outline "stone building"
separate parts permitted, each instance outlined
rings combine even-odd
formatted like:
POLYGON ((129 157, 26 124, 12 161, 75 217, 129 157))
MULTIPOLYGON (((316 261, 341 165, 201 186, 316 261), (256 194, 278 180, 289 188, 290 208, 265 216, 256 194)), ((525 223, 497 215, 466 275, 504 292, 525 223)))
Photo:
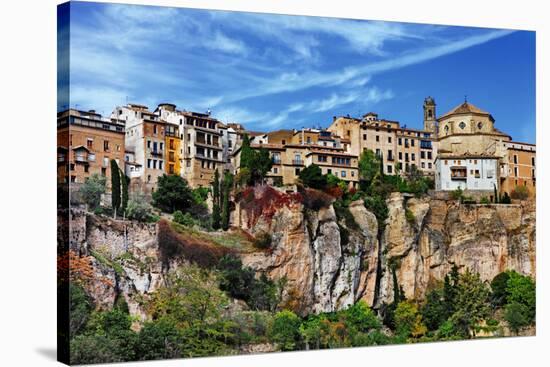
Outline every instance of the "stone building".
POLYGON ((57 114, 57 171, 58 183, 82 184, 91 174, 99 174, 107 178, 107 189, 110 190, 110 179, 111 175, 110 162, 113 158, 123 171, 124 169, 125 142, 124 144, 125 131, 124 122, 114 118, 105 118, 94 111, 82 111, 74 109, 68 109, 57 114))

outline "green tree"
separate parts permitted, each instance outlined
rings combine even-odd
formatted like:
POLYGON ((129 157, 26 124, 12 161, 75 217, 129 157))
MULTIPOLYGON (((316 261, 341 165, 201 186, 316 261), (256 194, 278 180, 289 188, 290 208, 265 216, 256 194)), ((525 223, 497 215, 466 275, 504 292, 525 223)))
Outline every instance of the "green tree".
POLYGON ((189 187, 187 181, 180 176, 163 174, 162 176, 158 177, 157 190, 152 194, 153 200, 153 204, 162 211, 172 213, 177 210, 184 212, 189 209, 189 208, 194 201, 191 189, 189 187))
POLYGON ((488 304, 490 292, 489 288, 485 282, 481 281, 479 274, 473 274, 467 269, 460 277, 458 283, 456 296, 454 302, 455 306, 455 310, 451 317, 451 321, 455 324, 459 333, 464 337, 475 336, 476 331, 482 321, 486 319, 490 313, 489 302, 488 304))
POLYGON ((255 170, 254 168, 255 175, 258 180, 262 182, 267 174, 271 169, 273 165, 273 161, 268 150, 262 147, 262 148, 255 152, 254 157, 254 162, 255 170))
POLYGON ((407 301, 402 301, 397 305, 394 316, 397 334, 403 337, 409 337, 411 336, 416 338, 425 334, 427 330, 426 326, 422 323, 422 317, 418 310, 417 306, 411 302, 407 301))
POLYGON ((380 329, 381 324, 375 313, 372 310, 366 303, 365 301, 361 300, 356 303, 348 308, 343 312, 345 316, 346 323, 349 327, 353 327, 357 330, 361 332, 367 332, 373 329, 380 329))
POLYGON ((359 161, 359 176, 362 182, 364 182, 365 186, 370 186, 376 174, 380 174, 380 159, 372 150, 368 150, 361 153, 359 161))
POLYGON ((320 167, 315 164, 311 164, 300 171, 299 176, 300 180, 305 186, 320 190, 324 189, 327 185, 327 177, 323 175, 320 167))
POLYGON ((140 331, 136 345, 136 349, 137 359, 142 360, 170 359, 180 357, 183 349, 181 343, 183 336, 183 332, 177 326, 174 320, 169 318, 160 318, 162 319, 146 322, 140 331))
POLYGON ((113 212, 113 216, 116 218, 117 213, 120 208, 121 202, 121 183, 120 170, 117 163, 113 158, 110 162, 111 174, 111 200, 113 212))
POLYGON ((527 313, 525 316, 529 323, 534 323, 536 315, 536 286, 534 281, 528 276, 522 275, 514 271, 510 271, 506 289, 508 303, 518 303, 524 305, 527 313))
POLYGON ((254 167, 254 151, 251 147, 250 144, 250 140, 247 134, 244 134, 242 143, 241 147, 240 164, 240 168, 244 168, 248 169, 252 171, 254 167))
POLYGON ((506 305, 505 309, 504 318, 508 324, 509 328, 517 335, 521 329, 529 325, 531 322, 529 319, 529 311, 528 307, 521 303, 513 302, 506 305))
POLYGON ((494 186, 494 203, 499 203, 499 197, 497 189, 496 184, 492 185, 494 186))
POLYGON ((90 299, 82 287, 70 281, 69 286, 69 294, 70 304, 69 309, 70 321, 69 330, 71 338, 77 335, 82 331, 90 316, 93 306, 90 299))
POLYGON ((274 318, 272 326, 269 333, 272 341, 273 341, 277 344, 279 349, 283 351, 296 350, 299 342, 301 321, 299 317, 291 311, 287 310, 284 310, 277 313, 274 318))
POLYGON ((106 178, 98 174, 93 174, 87 178, 79 190, 80 193, 84 202, 88 205, 89 209, 93 210, 100 206, 101 199, 101 195, 105 193, 106 189, 106 178))
POLYGON ((428 329, 432 331, 437 330, 449 316, 449 311, 443 295, 443 288, 436 288, 427 293, 425 302, 421 310, 422 317, 428 329))
POLYGON ((491 302, 494 307, 501 307, 507 304, 507 284, 510 277, 510 272, 506 271, 502 272, 495 276, 491 282, 491 302))
POLYGON ((214 175, 214 179, 212 183, 213 204, 212 215, 212 227, 216 230, 220 228, 221 224, 221 215, 220 210, 221 212, 220 197, 220 186, 219 173, 217 169, 214 175))
POLYGON ((129 192, 128 187, 129 179, 121 170, 121 190, 122 188, 121 197, 121 210, 124 215, 125 213, 127 208, 129 197, 129 192))
POLYGON ((223 204, 222 209, 221 226, 223 230, 228 230, 229 226, 230 206, 229 208, 231 190, 233 183, 233 175, 228 171, 224 172, 223 189, 223 204))

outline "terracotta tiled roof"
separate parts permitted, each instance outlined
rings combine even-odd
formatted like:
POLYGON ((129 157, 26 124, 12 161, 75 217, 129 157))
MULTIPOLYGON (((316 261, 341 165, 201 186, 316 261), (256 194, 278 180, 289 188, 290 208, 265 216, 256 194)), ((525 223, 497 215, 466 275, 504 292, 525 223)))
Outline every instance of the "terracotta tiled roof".
POLYGON ((468 102, 465 102, 443 115, 438 118, 443 118, 451 115, 460 114, 474 113, 479 114, 490 115, 489 113, 475 106, 468 102))

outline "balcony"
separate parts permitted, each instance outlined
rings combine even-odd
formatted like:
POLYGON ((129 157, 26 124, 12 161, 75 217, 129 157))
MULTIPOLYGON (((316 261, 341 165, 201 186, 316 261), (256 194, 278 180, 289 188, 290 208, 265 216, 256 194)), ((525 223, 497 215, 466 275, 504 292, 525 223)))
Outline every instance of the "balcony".
POLYGON ((387 157, 387 161, 394 161, 395 160, 394 156, 390 155, 387 157))
POLYGON ((466 167, 451 167, 451 180, 467 180, 467 171, 466 167))
POLYGON ((88 164, 88 157, 85 155, 78 154, 76 155, 75 156, 75 162, 84 164, 88 164))
POLYGON ((272 158, 273 165, 274 164, 281 164, 281 159, 279 158, 272 158))
POLYGON ((304 161, 302 160, 292 160, 292 165, 304 166, 302 165, 304 165, 304 161))
POLYGON ((157 156, 162 157, 163 155, 163 151, 161 150, 151 150, 149 153, 154 156, 157 156))

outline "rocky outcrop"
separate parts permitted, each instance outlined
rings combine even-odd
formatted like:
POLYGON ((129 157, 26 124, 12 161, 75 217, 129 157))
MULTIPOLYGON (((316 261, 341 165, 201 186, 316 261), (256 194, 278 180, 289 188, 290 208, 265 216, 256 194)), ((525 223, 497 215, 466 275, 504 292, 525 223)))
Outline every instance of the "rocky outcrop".
POLYGON ((272 234, 271 251, 243 254, 243 263, 259 272, 264 272, 274 279, 287 279, 283 299, 302 315, 312 312, 328 312, 344 308, 363 298, 372 304, 375 289, 378 246, 376 235, 378 229, 374 215, 366 210, 361 201, 350 205, 349 212, 355 222, 354 228, 349 228, 344 218, 338 218, 333 206, 329 205, 316 211, 305 208, 299 201, 279 208, 272 215, 272 209, 269 205, 259 211, 254 207, 254 221, 249 220, 252 216, 249 210, 237 209, 246 220, 240 221, 253 234, 264 232, 272 234))
POLYGON ((463 269, 467 268, 480 274, 483 280, 490 280, 499 273, 508 269, 513 269, 521 273, 535 276, 535 211, 534 204, 494 205, 478 205, 462 204, 453 201, 408 199, 401 194, 393 193, 388 201, 389 215, 382 238, 381 245, 382 252, 380 290, 376 304, 393 302, 393 271, 407 298, 422 298, 430 285, 442 280, 454 264, 463 269))

